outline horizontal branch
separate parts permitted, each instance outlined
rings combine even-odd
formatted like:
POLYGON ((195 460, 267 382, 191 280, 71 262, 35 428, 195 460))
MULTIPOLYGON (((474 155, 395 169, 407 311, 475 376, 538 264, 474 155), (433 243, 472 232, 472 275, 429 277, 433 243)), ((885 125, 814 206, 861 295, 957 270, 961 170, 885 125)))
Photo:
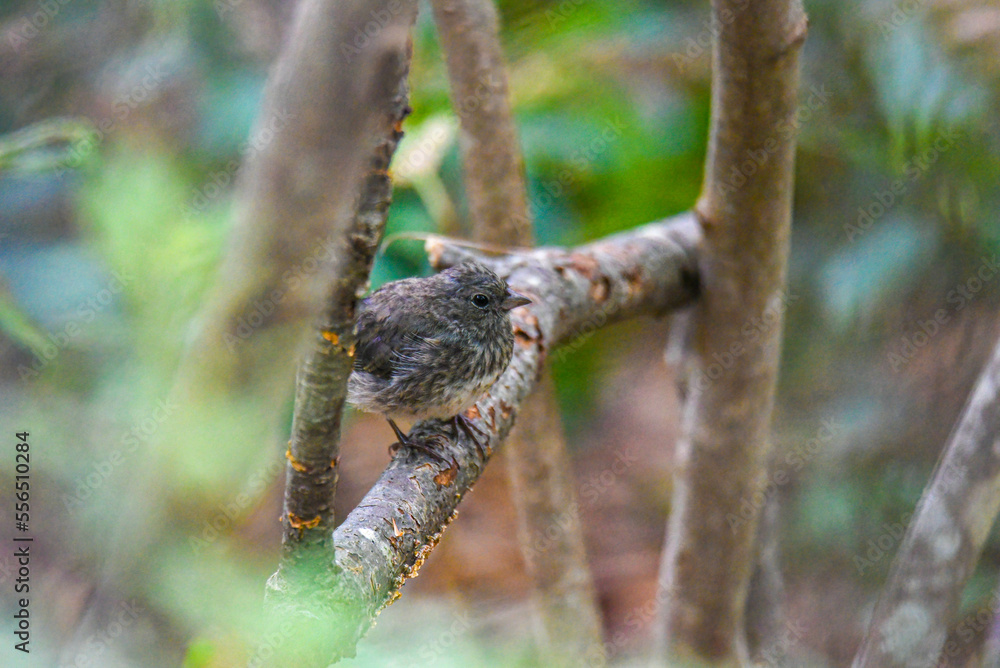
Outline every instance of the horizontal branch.
MULTIPOLYGON (((693 215, 685 214, 570 250, 545 247, 502 257, 487 257, 434 236, 426 243, 431 262, 438 270, 473 257, 490 266, 517 290, 532 298, 532 304, 512 313, 517 343, 512 363, 491 390, 468 415, 483 434, 486 453, 481 453, 465 434, 456 433, 449 422, 430 420, 417 423, 410 432, 413 438, 435 442, 435 449, 454 463, 444 470, 421 452, 405 451, 395 458, 370 491, 334 533, 335 561, 341 572, 325 595, 324 610, 311 609, 312 627, 327 636, 335 658, 351 655, 358 639, 366 632, 377 613, 396 597, 405 579, 413 577, 455 514, 458 503, 476 481, 491 453, 505 440, 524 401, 534 387, 546 355, 554 347, 610 323, 642 315, 660 316, 692 302, 697 294, 695 251, 701 230, 693 215)), ((293 606, 295 597, 286 595, 291 584, 278 573, 269 580, 269 589, 283 605, 293 606)))

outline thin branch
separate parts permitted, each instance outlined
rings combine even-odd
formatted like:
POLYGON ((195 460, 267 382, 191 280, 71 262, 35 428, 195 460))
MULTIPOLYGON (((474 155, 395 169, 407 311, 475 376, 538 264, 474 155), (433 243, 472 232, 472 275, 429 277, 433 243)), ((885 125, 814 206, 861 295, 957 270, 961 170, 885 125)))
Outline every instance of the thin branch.
POLYGON ((304 0, 297 8, 295 23, 269 77, 253 153, 238 183, 235 235, 217 288, 183 367, 178 386, 194 420, 223 416, 235 423, 225 445, 272 435, 274 405, 282 403, 288 389, 288 373, 303 352, 307 331, 315 334, 300 370, 286 487, 283 552, 278 572, 292 586, 287 600, 272 591, 266 607, 274 630, 292 624, 292 630, 269 659, 278 664, 313 665, 330 654, 326 639, 309 634, 323 610, 315 590, 328 588, 338 573, 332 562, 333 501, 341 411, 353 361, 355 301, 364 292, 372 259, 382 231, 391 185, 386 170, 407 110, 405 81, 410 61, 410 29, 417 13, 414 0, 400 0, 378 14, 377 31, 370 28, 373 11, 363 0, 304 0))
POLYGON ((432 6, 448 67, 453 105, 460 120, 460 142, 464 158, 463 171, 475 235, 483 242, 502 245, 529 245, 533 240, 524 179, 524 170, 517 133, 510 110, 507 78, 498 36, 498 21, 492 0, 432 0, 432 6))
POLYGON ((756 545, 756 560, 748 591, 745 623, 747 635, 748 650, 755 664, 770 665, 784 658, 788 638, 784 596, 784 586, 779 555, 779 498, 775 495, 768 497, 761 512, 756 545))
MULTIPOLYGON (((315 655, 326 662, 351 655, 358 639, 367 631, 378 612, 396 597, 405 579, 414 576, 455 514, 459 502, 481 473, 490 453, 503 442, 524 402, 533 389, 546 355, 553 347, 604 324, 642 315, 663 315, 694 300, 697 289, 693 251, 701 233, 692 215, 688 214, 571 250, 545 248, 500 258, 478 257, 511 282, 512 286, 532 298, 534 303, 513 314, 517 344, 511 365, 478 406, 467 414, 484 434, 488 449, 484 457, 464 433, 456 434, 451 423, 432 420, 415 425, 411 437, 437 440, 436 448, 455 462, 443 470, 424 454, 413 450, 395 458, 367 495, 334 533, 335 558, 340 574, 322 591, 322 605, 312 607, 307 621, 294 601, 298 585, 277 572, 267 584, 276 615, 302 622, 293 637, 323 638, 324 648, 315 655)), ((432 263, 440 269, 468 258, 472 253, 435 236, 427 244, 432 263)))
POLYGON ((346 394, 346 384, 352 370, 355 339, 355 311, 358 295, 364 291, 384 229, 392 194, 392 182, 387 169, 402 134, 401 125, 409 111, 407 75, 409 59, 398 62, 398 69, 388 75, 398 80, 399 91, 386 115, 384 128, 388 135, 376 146, 369 174, 362 182, 355 215, 348 231, 349 244, 337 260, 336 275, 321 323, 315 333, 312 347, 303 360, 298 372, 291 441, 289 446, 283 519, 284 528, 283 545, 286 558, 301 547, 317 547, 320 554, 328 553, 335 523, 333 504, 338 476, 341 417, 346 394))
POLYGON ((597 668, 605 657, 593 651, 595 647, 603 647, 600 616, 583 538, 583 528, 573 482, 573 467, 561 429, 559 408, 551 375, 546 364, 534 393, 526 403, 506 444, 504 454, 518 518, 518 532, 523 555, 531 577, 541 622, 542 666, 587 666, 597 668))
POLYGON ((799 0, 714 0, 713 92, 712 117, 704 187, 696 210, 705 234, 698 261, 703 296, 695 306, 688 379, 689 394, 684 408, 682 434, 676 448, 676 471, 671 514, 661 570, 659 600, 664 602, 660 627, 665 655, 722 665, 748 663, 743 615, 753 565, 757 516, 731 523, 742 499, 750 499, 765 478, 770 449, 769 433, 778 366, 791 215, 799 52, 806 33, 806 19, 799 0))
MULTIPOLYGON (((600 645, 601 627, 591 574, 587 563, 580 518, 573 491, 571 463, 562 433, 554 387, 545 369, 537 391, 520 416, 519 424, 507 440, 505 456, 517 518, 520 541, 541 615, 546 664, 579 665, 592 647, 600 645), (539 535, 549 535, 557 522, 561 529, 545 551, 533 547, 539 535)), ((507 78, 498 32, 498 17, 492 0, 431 0, 448 67, 453 103, 460 118, 463 165, 474 239, 491 244, 526 247, 533 244, 521 150, 509 102, 507 78)))
POLYGON ((937 665, 950 625, 957 615, 965 585, 972 574, 1000 508, 1000 348, 999 344, 977 383, 957 425, 952 433, 906 532, 873 616, 870 627, 854 661, 854 667, 916 668, 937 665))

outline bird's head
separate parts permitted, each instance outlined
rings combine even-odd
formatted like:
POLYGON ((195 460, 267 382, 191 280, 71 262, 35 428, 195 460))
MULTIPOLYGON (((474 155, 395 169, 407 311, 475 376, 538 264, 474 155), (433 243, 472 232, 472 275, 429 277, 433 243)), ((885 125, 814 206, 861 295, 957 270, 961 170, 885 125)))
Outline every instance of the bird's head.
POLYGON ((530 303, 528 298, 510 289, 504 280, 484 265, 474 262, 466 262, 443 271, 439 275, 443 296, 449 308, 461 322, 474 326, 478 322, 500 318, 505 320, 512 309, 530 303))

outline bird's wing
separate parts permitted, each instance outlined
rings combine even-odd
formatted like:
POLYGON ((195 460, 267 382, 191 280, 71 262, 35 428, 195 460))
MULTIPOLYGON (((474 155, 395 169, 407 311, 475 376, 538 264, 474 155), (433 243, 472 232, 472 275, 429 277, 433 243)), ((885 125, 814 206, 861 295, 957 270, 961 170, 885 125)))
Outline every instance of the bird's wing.
POLYGON ((406 329, 401 328, 394 323, 390 313, 380 308, 370 306, 362 310, 358 318, 358 335, 354 368, 388 380, 417 366, 425 364, 429 361, 428 357, 433 351, 440 341, 435 337, 429 336, 428 323, 422 318, 414 318, 409 321, 406 329))
POLYGON ((358 336, 355 349, 355 359, 354 368, 388 380, 392 374, 392 362, 395 350, 400 344, 400 333, 379 320, 377 309, 362 310, 358 317, 357 332, 358 336))

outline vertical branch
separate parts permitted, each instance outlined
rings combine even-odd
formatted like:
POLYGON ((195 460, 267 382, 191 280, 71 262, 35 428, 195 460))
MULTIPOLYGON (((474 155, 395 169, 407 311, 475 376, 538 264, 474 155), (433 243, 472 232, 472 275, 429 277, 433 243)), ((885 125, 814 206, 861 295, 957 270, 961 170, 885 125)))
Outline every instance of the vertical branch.
MULTIPOLYGON (((570 477, 572 467, 561 431, 553 384, 544 369, 538 389, 519 417, 519 423, 506 444, 506 458, 513 497, 517 509, 522 549, 533 580, 545 632, 543 642, 550 662, 578 665, 591 646, 600 645, 600 621, 584 547, 581 526, 570 477), (562 529, 545 551, 537 552, 531 546, 539 535, 550 535, 554 525, 562 529)), ((507 78, 500 46, 496 10, 491 0, 432 0, 432 4, 449 70, 453 104, 460 118, 463 167, 475 239, 489 243, 515 246, 533 243, 522 156, 509 101, 507 78)))
POLYGON ((602 646, 601 622, 583 539, 583 531, 571 474, 573 469, 562 433, 554 387, 549 371, 544 369, 535 390, 518 417, 518 423, 508 439, 505 455, 512 492, 518 516, 518 527, 522 551, 531 577, 542 623, 544 659, 543 666, 597 666, 605 658, 592 650, 602 646))
POLYGON ((448 66, 453 106, 460 120, 460 142, 463 159, 463 170, 474 235, 479 241, 502 245, 530 245, 533 239, 524 176, 524 168, 517 134, 510 109, 507 77, 498 36, 498 18, 491 0, 432 0, 432 7, 448 66))
POLYGON ((756 560, 748 591, 745 624, 749 654, 754 662, 766 664, 783 653, 783 644, 787 637, 785 633, 786 616, 784 606, 784 584, 782 579, 778 545, 779 517, 778 496, 769 496, 761 511, 756 542, 756 560))
POLYGON ((283 520, 284 526, 283 545, 286 558, 291 556, 300 547, 317 546, 319 555, 329 554, 334 526, 333 502, 338 478, 340 429, 347 380, 352 371, 355 340, 355 311, 358 295, 364 290, 385 225, 392 194, 392 182, 388 172, 389 163, 403 133, 401 125, 409 111, 407 78, 409 59, 403 59, 389 75, 398 79, 399 91, 386 115, 383 131, 388 134, 376 145, 369 173, 362 181, 355 214, 348 232, 348 243, 337 261, 334 282, 310 349, 300 365, 297 380, 292 432, 288 453, 283 520))
POLYGON ((713 0, 714 25, 719 27, 713 46, 712 118, 704 185, 696 210, 705 233, 699 261, 701 298, 695 307, 688 383, 689 389, 677 451, 676 478, 661 575, 662 638, 666 654, 726 665, 748 662, 744 628, 746 595, 753 565, 757 517, 744 520, 737 515, 741 500, 751 498, 764 482, 770 446, 769 433, 781 341, 782 304, 790 231, 795 140, 790 121, 796 107, 799 53, 808 25, 799 0, 760 0, 750 5, 744 0, 713 0))
POLYGON ((268 611, 282 641, 269 658, 272 665, 328 665, 330 657, 352 652, 360 628, 342 628, 341 634, 321 633, 333 625, 330 597, 338 577, 333 542, 333 495, 335 490, 341 414, 353 362, 355 303, 365 287, 384 224, 392 186, 386 170, 401 133, 400 124, 408 111, 406 79, 410 57, 410 29, 417 13, 415 1, 396 2, 377 16, 378 29, 372 35, 372 8, 361 0, 305 0, 298 6, 295 24, 269 78, 263 105, 265 119, 278 109, 290 120, 249 163, 238 190, 237 234, 224 271, 225 279, 189 359, 189 376, 217 389, 255 388, 255 378, 286 377, 274 367, 292 367, 306 331, 317 327, 299 370, 286 485, 282 560, 268 590, 268 611), (247 305, 263 301, 272 305, 262 309, 257 331, 233 331, 247 305), (220 359, 217 349, 224 341, 232 354, 220 359))
POLYGON ((999 344, 972 392, 957 426, 952 433, 907 530, 874 613, 871 625, 854 661, 855 668, 880 667, 918 668, 937 665, 951 623, 957 614, 965 584, 972 574, 986 539, 1000 509, 1000 348, 999 344))

